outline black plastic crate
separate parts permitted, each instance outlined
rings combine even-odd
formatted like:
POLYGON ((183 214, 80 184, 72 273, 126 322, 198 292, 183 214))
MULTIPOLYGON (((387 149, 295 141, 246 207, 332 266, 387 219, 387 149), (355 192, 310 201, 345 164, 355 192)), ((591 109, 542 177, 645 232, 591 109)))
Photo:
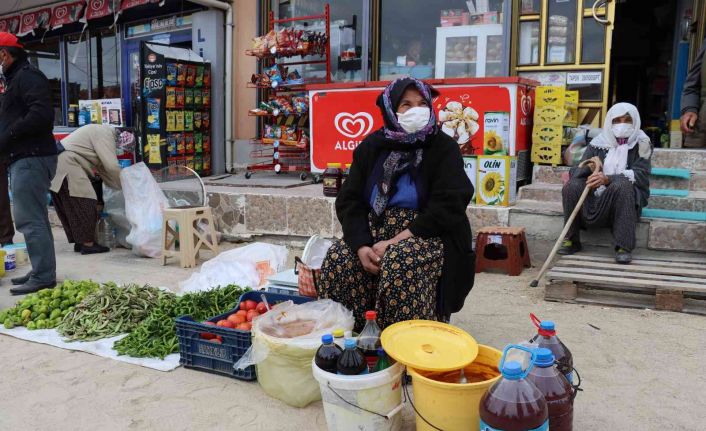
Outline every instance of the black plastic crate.
MULTIPOLYGON (((179 342, 180 356, 180 363, 186 367, 223 375, 243 380, 256 380, 255 366, 251 366, 244 370, 236 370, 232 367, 245 353, 251 345, 251 331, 246 331, 208 325, 195 321, 189 316, 183 316, 176 319, 176 331, 179 342), (219 336, 223 339, 220 344, 201 338, 201 333, 209 333, 219 336)), ((299 304, 315 300, 312 298, 295 295, 280 294, 261 291, 251 291, 243 294, 237 304, 249 299, 260 303, 263 293, 270 304, 292 300, 295 304, 299 304)), ((215 323, 225 318, 240 308, 239 307, 207 320, 215 323)))

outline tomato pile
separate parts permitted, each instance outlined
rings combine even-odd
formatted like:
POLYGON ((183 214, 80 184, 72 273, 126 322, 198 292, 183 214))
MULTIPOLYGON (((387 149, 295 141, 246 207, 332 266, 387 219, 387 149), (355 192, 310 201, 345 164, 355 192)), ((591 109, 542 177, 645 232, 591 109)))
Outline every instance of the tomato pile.
MULTIPOLYGON (((265 302, 257 302, 249 299, 240 302, 238 310, 232 313, 225 318, 216 322, 210 321, 202 322, 207 325, 215 326, 246 331, 252 330, 252 321, 257 317, 268 312, 265 302)), ((201 333, 199 337, 217 343, 222 343, 222 337, 211 333, 201 333)))

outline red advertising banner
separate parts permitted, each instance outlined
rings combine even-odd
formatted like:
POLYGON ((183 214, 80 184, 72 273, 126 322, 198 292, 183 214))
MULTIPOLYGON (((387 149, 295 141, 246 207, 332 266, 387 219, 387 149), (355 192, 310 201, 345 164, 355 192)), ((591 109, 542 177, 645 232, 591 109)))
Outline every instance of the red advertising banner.
POLYGON ((151 1, 149 0, 121 0, 119 10, 122 11, 131 8, 147 4, 151 1))
MULTIPOLYGON (((512 154, 529 148, 529 140, 524 136, 521 143, 511 132, 524 135, 531 127, 531 112, 528 117, 522 109, 513 109, 515 95, 511 93, 512 87, 497 85, 466 86, 460 85, 436 86, 440 94, 433 102, 442 130, 457 140, 464 155, 499 154, 512 154), (522 130, 511 126, 511 117, 514 113, 517 122, 524 124, 522 130)), ((336 91, 310 91, 311 100, 312 168, 325 169, 328 163, 351 163, 353 151, 367 135, 383 125, 381 114, 375 102, 382 88, 356 88, 336 91)), ((525 104, 532 108, 530 96, 525 94, 525 104)))
POLYGON ((0 31, 4 32, 8 32, 13 34, 17 34, 19 30, 20 22, 20 15, 17 15, 8 17, 0 19, 0 31))
POLYGON ((55 6, 52 11, 50 26, 52 30, 62 27, 63 25, 77 22, 82 18, 86 5, 86 1, 74 1, 55 6))
POLYGON ((108 16, 112 14, 111 3, 112 5, 112 0, 88 0, 87 10, 85 16, 86 20, 92 20, 102 18, 108 16))
POLYGON ((43 28, 48 29, 51 18, 51 8, 43 8, 25 13, 22 15, 18 32, 18 36, 23 36, 33 32, 36 28, 43 28))

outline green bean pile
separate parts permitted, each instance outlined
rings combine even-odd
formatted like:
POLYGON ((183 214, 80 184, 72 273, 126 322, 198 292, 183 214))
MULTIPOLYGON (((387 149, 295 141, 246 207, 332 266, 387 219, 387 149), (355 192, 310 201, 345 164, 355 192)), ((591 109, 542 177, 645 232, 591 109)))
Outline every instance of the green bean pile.
POLYGON ((89 295, 69 313, 64 318, 57 328, 58 332, 70 341, 91 341, 114 336, 132 331, 166 296, 176 297, 173 293, 163 291, 155 287, 132 284, 119 287, 114 283, 107 283, 101 286, 99 290, 89 295))
POLYGON ((234 285, 219 287, 208 291, 186 294, 180 297, 166 297, 162 299, 157 307, 126 337, 114 343, 113 348, 121 355, 128 355, 134 357, 157 357, 162 359, 168 355, 177 352, 179 347, 175 329, 175 318, 187 315, 198 321, 204 320, 226 312, 234 308, 238 302, 239 298, 246 290, 234 285))

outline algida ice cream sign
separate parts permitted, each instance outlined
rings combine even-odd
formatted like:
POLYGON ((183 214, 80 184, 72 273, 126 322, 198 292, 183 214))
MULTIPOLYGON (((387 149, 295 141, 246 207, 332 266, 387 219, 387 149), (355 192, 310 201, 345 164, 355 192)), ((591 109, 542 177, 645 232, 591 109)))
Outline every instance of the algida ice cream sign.
POLYGON ((509 156, 478 156, 478 169, 476 183, 476 204, 481 205, 506 206, 514 204, 516 199, 517 167, 517 158, 509 156))

